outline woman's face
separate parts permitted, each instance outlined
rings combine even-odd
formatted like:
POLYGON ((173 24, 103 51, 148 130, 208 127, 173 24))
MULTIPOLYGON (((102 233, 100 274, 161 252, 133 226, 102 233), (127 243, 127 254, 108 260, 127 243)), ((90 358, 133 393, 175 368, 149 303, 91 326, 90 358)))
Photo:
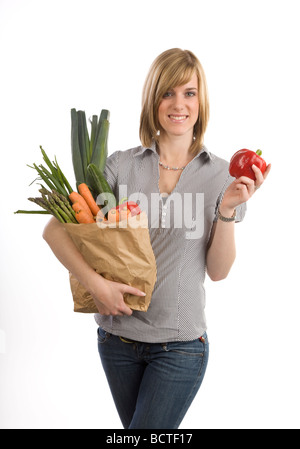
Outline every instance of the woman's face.
POLYGON ((189 82, 185 85, 174 87, 165 93, 158 109, 158 118, 161 128, 159 134, 166 133, 170 136, 181 136, 185 135, 188 137, 192 138, 194 125, 198 119, 199 110, 198 87, 198 81, 197 76, 195 73, 189 82))

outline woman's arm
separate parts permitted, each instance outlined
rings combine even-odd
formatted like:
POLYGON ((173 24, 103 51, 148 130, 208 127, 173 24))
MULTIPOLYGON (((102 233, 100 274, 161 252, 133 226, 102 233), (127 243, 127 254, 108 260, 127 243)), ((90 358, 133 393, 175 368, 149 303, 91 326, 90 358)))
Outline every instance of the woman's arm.
MULTIPOLYGON (((234 228, 235 226, 234 222, 224 222, 219 219, 213 226, 206 258, 207 272, 210 278, 214 281, 222 280, 227 276, 234 262, 236 253, 235 246, 234 228)), ((247 177, 241 177, 232 182, 226 190, 219 208, 220 214, 228 218, 232 217, 236 207, 250 199, 254 193, 263 183, 271 169, 271 165, 268 166, 264 174, 254 165, 252 166, 256 176, 256 182, 247 177)))
POLYGON ((43 233, 43 237, 50 247, 57 258, 75 277, 86 289, 91 294, 100 313, 104 315, 132 315, 132 310, 125 304, 123 296, 125 292, 144 297, 144 293, 137 289, 128 285, 110 281, 97 274, 93 268, 87 263, 69 236, 62 223, 53 217, 47 224, 43 233))
MULTIPOLYGON (((235 226, 235 222, 225 222, 218 220, 213 226, 212 230, 206 258, 207 272, 212 281, 218 281, 222 280, 226 278, 234 262, 236 254, 234 230, 235 226)), ((234 214, 234 209, 226 215, 220 207, 220 212, 223 216, 230 217, 234 214)))

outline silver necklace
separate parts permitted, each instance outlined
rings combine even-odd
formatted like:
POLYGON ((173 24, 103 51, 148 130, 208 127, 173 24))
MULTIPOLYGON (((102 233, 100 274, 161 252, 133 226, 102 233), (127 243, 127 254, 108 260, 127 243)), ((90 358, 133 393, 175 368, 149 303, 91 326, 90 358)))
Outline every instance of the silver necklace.
POLYGON ((181 167, 169 167, 168 165, 164 165, 161 161, 159 161, 159 165, 165 169, 168 170, 172 170, 176 171, 181 170, 185 170, 183 169, 187 166, 181 167))

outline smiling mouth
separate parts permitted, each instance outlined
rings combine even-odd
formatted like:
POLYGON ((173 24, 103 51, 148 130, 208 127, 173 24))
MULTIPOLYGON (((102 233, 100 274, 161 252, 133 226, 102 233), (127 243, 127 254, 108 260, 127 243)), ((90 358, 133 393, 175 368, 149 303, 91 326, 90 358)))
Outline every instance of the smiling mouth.
POLYGON ((168 116, 172 121, 177 122, 181 122, 187 119, 188 117, 188 115, 168 115, 168 116))

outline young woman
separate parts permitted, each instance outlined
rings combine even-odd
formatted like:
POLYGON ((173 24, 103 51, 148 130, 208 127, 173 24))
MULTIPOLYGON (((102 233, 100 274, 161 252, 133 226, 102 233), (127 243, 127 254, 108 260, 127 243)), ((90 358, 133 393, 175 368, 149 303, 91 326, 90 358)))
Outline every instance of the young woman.
POLYGON ((228 173, 228 162, 210 153, 203 144, 209 113, 208 95, 205 77, 201 64, 192 52, 179 49, 170 49, 158 56, 151 67, 144 86, 140 127, 141 146, 124 151, 117 151, 108 157, 104 173, 118 200, 120 186, 126 187, 128 195, 139 201, 148 214, 150 237, 157 264, 157 278, 148 312, 131 311, 122 298, 125 292, 140 296, 144 293, 131 286, 106 280, 95 272, 82 257, 58 221, 52 218, 45 228, 43 236, 59 260, 92 295, 99 312, 95 317, 98 324, 98 349, 116 407, 124 428, 141 429, 176 429, 180 424, 202 383, 208 360, 209 347, 206 333, 204 280, 206 271, 212 280, 217 281, 226 278, 235 259, 234 223, 243 220, 245 204, 264 181, 270 170, 269 165, 264 175, 253 165, 256 181, 243 177, 234 180, 228 173))

